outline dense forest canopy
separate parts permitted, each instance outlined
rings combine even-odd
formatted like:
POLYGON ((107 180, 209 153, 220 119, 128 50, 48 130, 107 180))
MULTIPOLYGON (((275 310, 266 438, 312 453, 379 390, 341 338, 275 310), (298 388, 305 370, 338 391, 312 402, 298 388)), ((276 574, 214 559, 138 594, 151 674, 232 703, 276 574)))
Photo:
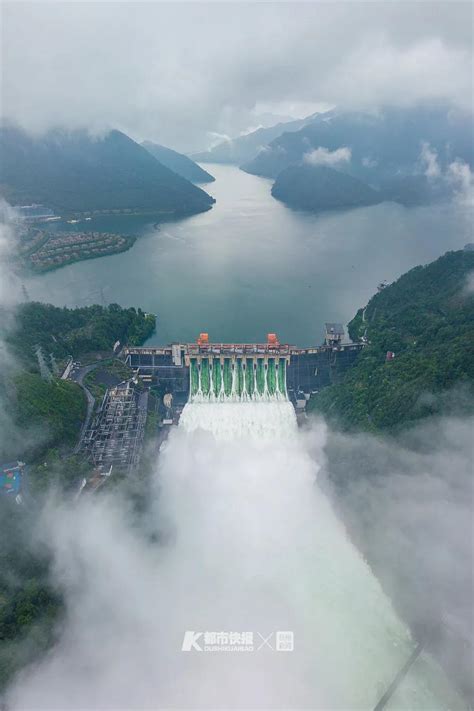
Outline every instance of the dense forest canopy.
POLYGON ((40 345, 46 365, 54 376, 50 353, 58 366, 70 356, 76 359, 95 352, 112 352, 113 345, 118 340, 123 344, 141 345, 155 330, 156 317, 134 308, 123 308, 114 303, 106 307, 95 305, 75 309, 61 308, 37 302, 28 302, 20 305, 6 334, 5 339, 9 354, 15 358, 15 368, 0 381, 0 400, 8 415, 8 425, 11 435, 1 439, 0 456, 1 460, 14 459, 37 460, 53 449, 61 454, 70 449, 76 442, 86 410, 85 395, 77 384, 54 377, 47 381, 41 377, 35 352, 40 345))
POLYGON ((0 129, 0 192, 13 206, 39 202, 61 214, 77 214, 116 210, 137 212, 187 214, 208 210, 215 201, 208 194, 161 164, 146 150, 120 131, 111 131, 104 136, 94 138, 85 131, 52 131, 41 137, 32 137, 16 127, 7 126, 0 129))
POLYGON ((360 309, 348 326, 351 339, 357 340, 365 336, 369 343, 362 352, 356 364, 345 376, 342 382, 323 390, 310 401, 310 409, 321 413, 344 428, 355 428, 374 431, 400 428, 427 415, 472 407, 472 399, 467 396, 474 388, 474 277, 474 251, 464 250, 448 253, 428 265, 416 267, 374 296, 365 309, 360 309), (387 352, 396 354, 393 359, 387 360, 387 352))
POLYGON ((105 306, 95 305, 72 309, 36 302, 27 302, 20 305, 17 311, 15 320, 6 337, 9 347, 23 362, 30 363, 35 361, 34 350, 39 345, 47 355, 51 353, 57 358, 65 358, 71 354, 76 359, 89 352, 111 350, 117 339, 123 344, 138 345, 142 343, 154 332, 156 321, 154 314, 147 314, 139 308, 123 308, 116 304, 105 306))
POLYGON ((272 188, 272 196, 293 207, 313 211, 336 209, 373 205, 383 200, 381 194, 362 181, 356 178, 326 166, 315 166, 305 164, 297 166, 292 166, 282 171, 277 178, 272 188))

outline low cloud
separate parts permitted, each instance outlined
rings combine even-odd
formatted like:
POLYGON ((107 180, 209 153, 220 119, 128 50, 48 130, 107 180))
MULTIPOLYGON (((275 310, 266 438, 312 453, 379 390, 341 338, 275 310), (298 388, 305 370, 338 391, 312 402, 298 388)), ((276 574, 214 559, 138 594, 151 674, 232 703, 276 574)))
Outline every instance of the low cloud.
POLYGON ((232 143, 232 138, 227 135, 212 131, 206 132, 210 140, 209 143, 209 149, 210 149, 224 142, 228 143, 232 143))
POLYGON ((16 360, 10 351, 6 338, 7 333, 15 326, 15 308, 21 299, 21 281, 17 273, 17 264, 16 264, 18 236, 17 234, 16 213, 9 203, 0 198, 0 454, 24 443, 24 436, 12 422, 9 399, 13 394, 12 378, 19 370, 16 360))
POLYGON ((318 147, 318 148, 305 154, 302 161, 311 165, 322 165, 331 167, 350 162, 352 153, 350 148, 346 147, 341 147, 333 151, 323 147, 318 147))
POLYGON ((441 174, 441 169, 439 165, 437 151, 430 146, 429 142, 423 141, 422 144, 419 161, 421 165, 421 170, 428 179, 438 178, 441 174))
POLYGON ((465 282, 464 292, 466 295, 470 295, 474 294, 474 270, 467 275, 466 284, 465 282))
POLYGON ((2 8, 3 34, 2 111, 35 133, 59 125, 90 128, 118 127, 137 139, 155 140, 178 150, 193 151, 205 149, 209 131, 232 136, 259 122, 258 112, 272 111, 292 115, 310 113, 320 104, 350 108, 372 108, 383 105, 410 106, 425 100, 447 100, 470 109, 472 101, 471 53, 472 49, 472 15, 469 3, 323 3, 208 3, 190 3, 185 11, 171 3, 68 3, 65 13, 57 3, 8 3, 2 8))
POLYGON ((460 202, 469 207, 474 207, 474 175, 469 165, 459 158, 447 166, 446 178, 453 188, 456 197, 460 202))
POLYGON ((453 194, 454 198, 457 202, 466 206, 474 206, 474 176, 468 163, 458 157, 453 161, 443 168, 440 163, 438 153, 428 142, 423 141, 421 147, 418 165, 419 170, 431 181, 440 181, 453 194))
POLYGON ((361 162, 364 167, 369 168, 373 168, 377 167, 378 163, 376 159, 368 157, 364 157, 361 162))
MULTIPOLYGON (((270 441, 237 436, 221 442, 205 431, 174 430, 162 454, 149 494, 152 514, 138 525, 126 501, 115 493, 84 497, 75 504, 65 503, 46 509, 38 536, 54 556, 54 582, 65 595, 67 616, 57 648, 19 676, 6 696, 11 711, 30 709, 259 708, 373 708, 415 644, 364 559, 354 547, 321 488, 328 488, 324 473, 337 466, 345 470, 345 494, 339 498, 354 538, 370 554, 387 590, 391 574, 401 584, 400 555, 409 579, 399 592, 402 611, 406 598, 424 621, 454 609, 455 618, 466 601, 467 549, 466 451, 468 424, 449 423, 436 432, 437 450, 425 455, 377 438, 335 436, 321 423, 302 433, 278 437, 270 441), (276 630, 294 630, 295 651, 284 654, 265 648, 249 653, 181 652, 185 631, 253 630, 257 644, 267 636, 274 647, 276 630), (368 533, 368 543, 358 533, 368 533)), ((435 662, 425 655, 423 663, 412 670, 396 694, 403 708, 412 708, 414 699, 432 709, 439 694, 451 708, 457 703, 435 662)))
POLYGON ((14 262, 17 252, 17 239, 16 212, 10 204, 2 198, 0 198, 0 306, 10 305, 15 303, 19 300, 20 286, 20 282, 14 262))
MULTIPOLYGON (((327 465, 322 475, 351 535, 368 559, 387 593, 418 635, 443 663, 451 676, 469 698, 474 695, 472 676, 473 651, 474 647, 472 605, 473 578, 471 529, 473 513, 472 464, 473 453, 472 444, 473 418, 443 417, 424 422, 398 438, 378 438, 363 434, 354 436, 330 433, 326 449, 327 465)), ((469 393, 455 392, 453 398, 470 398, 469 393)))

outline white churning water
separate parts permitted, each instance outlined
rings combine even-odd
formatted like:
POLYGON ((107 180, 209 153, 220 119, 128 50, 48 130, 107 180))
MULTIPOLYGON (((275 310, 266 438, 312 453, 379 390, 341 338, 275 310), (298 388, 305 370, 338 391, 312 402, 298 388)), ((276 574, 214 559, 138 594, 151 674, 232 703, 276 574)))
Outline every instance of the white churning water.
MULTIPOLYGON (((199 509, 197 524, 214 533, 216 540, 210 544, 206 536, 197 539, 206 542, 204 549, 195 548, 201 579, 196 590, 205 589, 204 576, 216 576, 217 582, 214 599, 215 625, 229 626, 229 617, 265 633, 277 630, 294 630, 295 650, 291 653, 260 651, 265 660, 234 654, 232 667, 215 661, 216 687, 237 699, 236 705, 325 709, 372 709, 416 646, 406 625, 401 621, 373 573, 352 542, 317 483, 325 434, 322 426, 304 434, 298 431, 294 409, 287 400, 254 402, 190 402, 184 407, 179 428, 189 434, 169 443, 170 453, 176 446, 194 447, 195 472, 188 495, 208 505, 199 509), (222 596, 231 595, 232 604, 227 606, 222 596), (307 446, 310 440, 313 454, 310 458, 307 446)), ((386 708, 406 711, 463 708, 435 662, 423 652, 396 691, 386 708)))
MULTIPOLYGON (((58 643, 50 653, 19 677, 9 690, 7 700, 12 711, 31 709, 66 710, 211 709, 301 709, 325 711, 371 711, 411 654, 415 644, 371 570, 351 541, 315 480, 324 455, 325 429, 320 425, 305 433, 298 431, 291 403, 268 398, 258 401, 190 402, 158 458, 158 497, 150 491, 151 516, 145 522, 167 536, 150 540, 130 519, 120 499, 112 495, 84 497, 75 505, 52 507, 45 522, 47 540, 54 555, 55 578, 66 597, 66 617, 58 643), (254 651, 206 651, 204 633, 253 633, 254 651), (294 632, 294 651, 275 651, 277 631, 294 632), (197 633, 201 649, 181 650, 186 632, 197 633)), ((464 708, 436 664, 422 653, 390 701, 387 711, 444 711, 464 708)))

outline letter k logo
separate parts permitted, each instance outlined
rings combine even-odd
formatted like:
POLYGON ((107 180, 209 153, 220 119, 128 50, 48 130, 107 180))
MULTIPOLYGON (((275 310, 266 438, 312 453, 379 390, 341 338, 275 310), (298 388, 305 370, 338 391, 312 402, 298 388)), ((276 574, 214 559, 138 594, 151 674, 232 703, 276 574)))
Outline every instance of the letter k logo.
POLYGON ((197 632, 186 630, 184 636, 182 647, 182 651, 185 651, 189 652, 193 649, 197 651, 202 651, 202 649, 197 643, 198 639, 202 636, 203 632, 197 632))

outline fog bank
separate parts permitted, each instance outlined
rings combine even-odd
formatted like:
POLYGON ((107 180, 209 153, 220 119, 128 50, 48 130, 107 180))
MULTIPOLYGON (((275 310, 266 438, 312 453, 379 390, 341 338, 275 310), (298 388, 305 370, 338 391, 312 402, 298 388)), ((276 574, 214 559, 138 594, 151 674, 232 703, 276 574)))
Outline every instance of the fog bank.
MULTIPOLYGON (((136 525, 125 502, 115 495, 84 497, 77 506, 64 505, 46 510, 41 535, 48 543, 55 557, 54 578, 67 599, 67 620, 58 646, 34 668, 23 672, 8 693, 12 709, 266 708, 365 709, 373 707, 414 647, 414 641, 360 554, 354 547, 316 481, 325 457, 327 430, 321 424, 302 436, 295 431, 293 413, 288 411, 288 428, 270 441, 254 440, 241 432, 233 440, 217 438, 203 430, 173 432, 161 456, 150 501, 152 514, 143 527, 136 525), (246 652, 181 651, 185 632, 223 631, 253 631, 256 649, 246 652), (275 651, 261 642, 267 637, 274 648, 277 630, 294 631, 294 652, 275 651)), ((440 709, 454 700, 438 667, 424 655, 401 686, 391 708, 440 709)))

